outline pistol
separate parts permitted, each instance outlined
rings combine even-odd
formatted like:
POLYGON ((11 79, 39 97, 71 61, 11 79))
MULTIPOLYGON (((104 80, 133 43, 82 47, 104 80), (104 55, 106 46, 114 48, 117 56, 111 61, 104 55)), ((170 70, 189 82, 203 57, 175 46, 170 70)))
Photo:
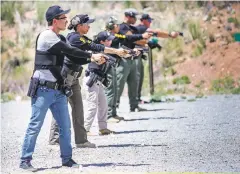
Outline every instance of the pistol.
POLYGON ((137 52, 132 49, 129 48, 123 45, 121 45, 122 48, 129 51, 129 54, 132 56, 137 56, 137 52))

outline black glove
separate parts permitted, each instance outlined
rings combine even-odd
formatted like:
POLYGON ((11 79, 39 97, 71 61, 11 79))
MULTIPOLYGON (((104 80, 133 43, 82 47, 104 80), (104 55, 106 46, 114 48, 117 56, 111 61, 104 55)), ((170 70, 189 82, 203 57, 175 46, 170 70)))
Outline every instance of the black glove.
POLYGON ((162 47, 157 43, 155 43, 151 41, 150 42, 149 40, 148 45, 151 49, 158 48, 160 51, 162 47))

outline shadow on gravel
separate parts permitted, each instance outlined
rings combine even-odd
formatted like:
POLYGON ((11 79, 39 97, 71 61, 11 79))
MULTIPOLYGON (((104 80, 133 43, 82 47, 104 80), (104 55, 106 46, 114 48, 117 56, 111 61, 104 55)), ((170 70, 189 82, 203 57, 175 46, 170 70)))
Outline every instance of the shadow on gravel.
POLYGON ((147 109, 143 111, 139 111, 141 112, 145 112, 158 111, 171 111, 175 109, 147 109))
POLYGON ((156 145, 152 144, 154 145, 140 144, 118 144, 114 145, 106 145, 98 146, 98 148, 102 148, 117 147, 117 148, 120 147, 167 147, 167 145, 165 144, 154 144, 156 145))
POLYGON ((167 130, 133 130, 129 131, 124 131, 120 132, 122 131, 116 132, 113 134, 126 134, 135 133, 148 132, 167 132, 167 130))
POLYGON ((34 172, 33 170, 34 173, 37 172, 51 169, 58 169, 63 167, 61 166, 53 166, 55 167, 47 168, 37 168, 34 172))
POLYGON ((179 119, 188 118, 186 117, 159 117, 155 118, 150 118, 153 119, 179 119))
POLYGON ((186 117, 159 117, 155 118, 151 117, 153 118, 143 118, 129 119, 125 119, 123 120, 127 122, 134 121, 141 121, 153 119, 179 119, 188 118, 186 117))
POLYGON ((94 163, 92 164, 84 164, 81 166, 86 167, 94 166, 97 167, 102 167, 117 166, 130 166, 134 167, 141 166, 146 166, 151 164, 134 164, 120 163, 94 163))

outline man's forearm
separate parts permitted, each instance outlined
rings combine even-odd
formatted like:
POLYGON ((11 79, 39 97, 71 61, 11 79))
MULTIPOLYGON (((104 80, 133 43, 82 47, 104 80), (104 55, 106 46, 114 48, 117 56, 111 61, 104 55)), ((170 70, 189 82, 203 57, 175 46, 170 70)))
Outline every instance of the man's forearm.
POLYGON ((135 42, 134 43, 141 46, 145 46, 148 42, 148 40, 146 39, 141 39, 143 40, 139 40, 135 42))
POLYGON ((159 29, 148 29, 147 32, 157 33, 157 37, 166 38, 170 38, 169 32, 163 31, 162 31, 159 29))
POLYGON ((114 48, 109 47, 105 47, 104 52, 104 53, 111 54, 116 54, 116 49, 114 48))
POLYGON ((59 54, 59 52, 63 52, 63 53, 77 58, 84 59, 90 59, 92 57, 92 53, 87 52, 79 49, 75 47, 73 47, 61 41, 57 43, 50 49, 57 51, 59 54))

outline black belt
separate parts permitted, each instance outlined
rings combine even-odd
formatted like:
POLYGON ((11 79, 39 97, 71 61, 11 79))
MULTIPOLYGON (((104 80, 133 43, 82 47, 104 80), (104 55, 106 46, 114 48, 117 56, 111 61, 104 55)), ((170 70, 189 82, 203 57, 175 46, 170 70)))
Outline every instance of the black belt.
POLYGON ((40 87, 41 86, 45 86, 51 89, 59 90, 60 89, 60 85, 56 82, 54 82, 43 80, 40 79, 39 82, 40 87))

